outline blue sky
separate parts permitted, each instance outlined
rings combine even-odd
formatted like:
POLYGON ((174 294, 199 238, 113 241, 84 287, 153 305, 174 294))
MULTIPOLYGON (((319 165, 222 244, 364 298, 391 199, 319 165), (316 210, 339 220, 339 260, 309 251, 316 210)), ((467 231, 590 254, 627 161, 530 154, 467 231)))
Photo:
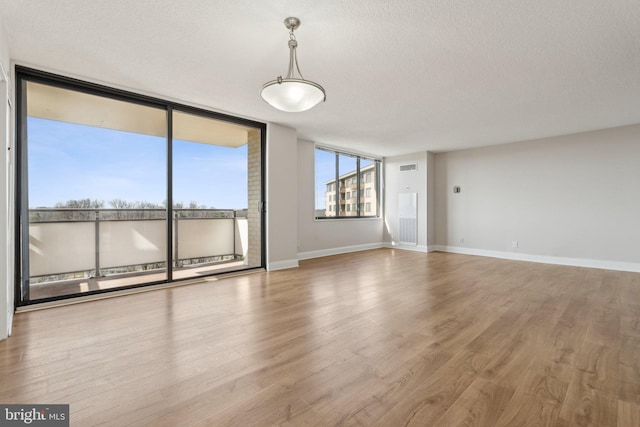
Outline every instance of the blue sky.
MULTIPOLYGON (((110 200, 117 198, 129 201, 144 201, 160 204, 166 199, 166 150, 164 138, 29 117, 28 122, 29 204, 31 208, 40 207, 53 207, 56 203, 85 198, 104 200, 107 208, 110 200)), ((226 209, 247 207, 247 147, 231 148, 175 140, 174 145, 173 202, 183 202, 186 206, 192 201, 211 207, 226 209)))
POLYGON ((331 153, 323 150, 315 150, 315 183, 316 187, 315 191, 316 205, 316 209, 325 209, 325 192, 326 188, 323 183, 331 179, 335 179, 335 153, 331 153))

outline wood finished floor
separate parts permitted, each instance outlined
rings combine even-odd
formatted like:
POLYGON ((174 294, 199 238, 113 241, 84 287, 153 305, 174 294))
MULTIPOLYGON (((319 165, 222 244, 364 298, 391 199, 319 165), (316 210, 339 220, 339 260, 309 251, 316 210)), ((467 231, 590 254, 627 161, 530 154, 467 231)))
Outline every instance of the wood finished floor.
POLYGON ((367 425, 372 426, 640 426, 640 274, 529 263, 441 253, 421 253, 382 249, 300 262, 301 268, 272 272, 262 272, 198 284, 15 315, 13 336, 0 344, 0 403, 70 403, 72 426, 228 426, 272 425, 293 426, 367 425))

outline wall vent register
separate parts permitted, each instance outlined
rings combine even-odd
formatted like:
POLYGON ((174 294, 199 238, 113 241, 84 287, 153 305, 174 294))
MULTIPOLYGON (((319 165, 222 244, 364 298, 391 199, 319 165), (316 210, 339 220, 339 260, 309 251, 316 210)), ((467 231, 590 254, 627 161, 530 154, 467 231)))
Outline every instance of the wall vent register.
POLYGON ((408 164, 406 165, 402 165, 400 166, 400 170, 401 172, 412 171, 416 171, 417 169, 417 164, 408 164))

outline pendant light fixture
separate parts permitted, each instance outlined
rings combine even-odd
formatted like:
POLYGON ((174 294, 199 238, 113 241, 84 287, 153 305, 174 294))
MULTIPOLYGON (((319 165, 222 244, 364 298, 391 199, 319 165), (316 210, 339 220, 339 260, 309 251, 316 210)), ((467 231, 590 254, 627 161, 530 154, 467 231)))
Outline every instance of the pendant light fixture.
POLYGON ((308 110, 320 103, 326 101, 326 95, 322 86, 314 82, 304 79, 299 68, 296 55, 297 41, 293 32, 300 26, 300 19, 293 17, 289 17, 284 20, 285 27, 290 30, 290 39, 288 43, 290 54, 288 71, 286 77, 279 76, 276 80, 270 81, 264 84, 261 90, 261 97, 272 106, 277 109, 288 112, 300 112, 308 110))

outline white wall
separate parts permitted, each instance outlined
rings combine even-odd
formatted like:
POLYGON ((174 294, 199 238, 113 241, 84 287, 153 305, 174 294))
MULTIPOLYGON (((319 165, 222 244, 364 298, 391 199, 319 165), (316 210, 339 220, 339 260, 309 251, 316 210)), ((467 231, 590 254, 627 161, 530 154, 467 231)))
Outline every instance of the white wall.
POLYGON ((429 237, 428 218, 434 216, 428 214, 429 201, 428 188, 428 182, 429 170, 428 166, 430 154, 426 152, 384 158, 385 206, 385 216, 384 239, 387 246, 393 246, 413 250, 428 251, 429 237), (418 239, 417 246, 404 246, 398 244, 399 216, 399 197, 400 193, 417 193, 418 214, 418 239), (417 164, 416 171, 400 171, 401 165, 417 164))
POLYGON ((296 178, 297 168, 297 139, 296 130, 276 124, 268 123, 267 128, 267 168, 266 172, 267 198, 267 270, 274 270, 298 266, 297 248, 298 232, 297 222, 298 216, 298 182, 296 178))
POLYGON ((351 219, 315 221, 315 175, 314 142, 299 140, 298 145, 297 177, 298 187, 298 255, 299 259, 305 259, 360 250, 383 247, 383 219, 351 219))
POLYGON ((0 339, 4 339, 10 334, 13 312, 13 297, 14 293, 13 284, 13 220, 13 193, 11 189, 13 181, 13 152, 8 149, 13 146, 12 141, 10 111, 8 104, 11 92, 10 73, 10 58, 8 44, 1 17, 0 19, 0 142, 0 339))
POLYGON ((640 124, 618 128, 477 149, 435 154, 436 243, 443 249, 458 252, 549 262, 636 271, 640 270, 640 124), (454 195, 452 186, 461 186, 461 192, 454 195), (511 247, 513 240, 518 242, 518 248, 511 247))

